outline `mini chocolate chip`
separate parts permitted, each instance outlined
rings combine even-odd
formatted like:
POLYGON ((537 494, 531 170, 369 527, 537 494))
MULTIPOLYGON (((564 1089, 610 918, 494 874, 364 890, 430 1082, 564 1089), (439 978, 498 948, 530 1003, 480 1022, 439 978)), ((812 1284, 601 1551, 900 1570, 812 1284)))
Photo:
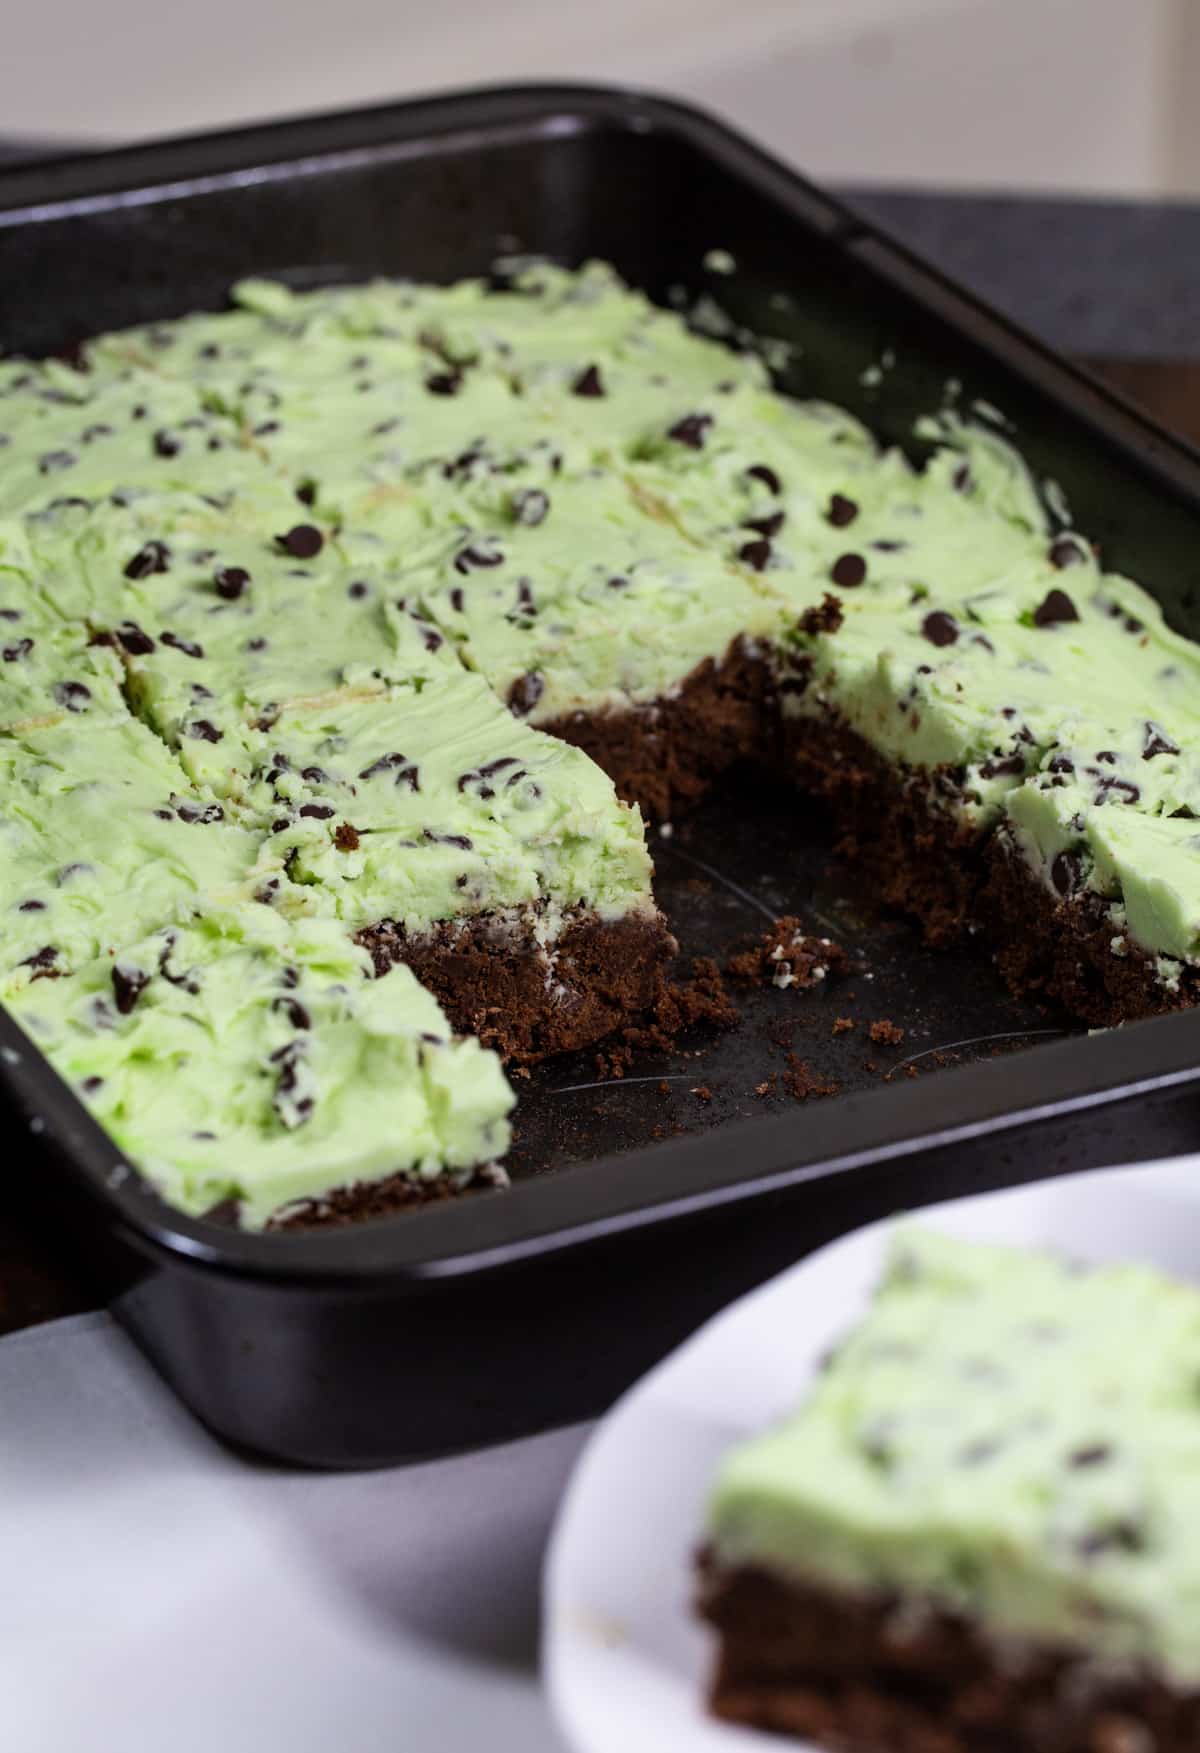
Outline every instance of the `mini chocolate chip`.
POLYGON ((25 959, 20 965, 32 967, 38 973, 46 973, 54 969, 59 959, 59 951, 55 945, 45 945, 25 959))
POLYGON ((272 821, 270 831, 275 834, 282 832, 291 826, 291 819, 287 816, 276 818, 272 821))
POLYGON ((452 609, 457 613, 463 613, 465 599, 464 592, 461 587, 453 587, 449 593, 449 601, 452 609))
POLYGON ((1067 536, 1054 541, 1048 551, 1048 560, 1059 570, 1084 562, 1085 556, 1077 542, 1067 536))
POLYGON ((431 375, 424 383, 425 390, 432 394, 442 396, 452 396, 457 394, 462 382, 462 374, 457 371, 448 371, 431 375))
POLYGON ((1062 590, 1056 587, 1051 589, 1033 613, 1034 624, 1039 627, 1046 627, 1060 623, 1079 621, 1078 612, 1071 598, 1062 590))
POLYGON ((1077 1549, 1082 1557, 1092 1557, 1111 1551, 1138 1553, 1145 1549, 1146 1542, 1145 1531, 1137 1524, 1130 1520, 1122 1518, 1081 1538, 1077 1543, 1077 1549))
POLYGON ((549 497, 543 490, 535 488, 526 488, 514 494, 511 503, 513 519, 517 524, 527 527, 535 527, 544 522, 550 507, 549 497))
POLYGON ((452 834, 439 834, 427 829, 423 833, 423 838, 427 843, 446 845, 465 851, 473 851, 473 841, 467 836, 452 834))
POLYGON ((243 593, 250 582, 250 573, 245 569, 237 565, 218 568, 214 574, 214 586, 218 595, 228 601, 237 600, 243 593))
POLYGON ((771 538, 777 535, 785 522, 785 513, 780 509, 774 513, 754 518, 747 518, 742 520, 742 527, 753 530, 765 538, 771 538))
POLYGON ((526 716, 533 711, 543 694, 545 686, 543 677, 536 672, 528 672, 513 681, 508 691, 507 702, 510 709, 518 716, 526 716))
POLYGON ((667 434, 669 439, 684 446, 698 450, 703 448, 707 434, 713 423, 713 417, 706 413, 692 413, 683 417, 670 427, 667 434))
POLYGON ((19 904, 18 911, 24 913, 37 912, 46 910, 46 903, 41 900, 30 898, 19 904))
POLYGON ((935 610, 926 615, 922 623, 922 635, 935 646, 944 647, 954 644, 959 636, 958 624, 952 615, 945 611, 935 610))
POLYGON ((153 447, 155 454, 162 458, 172 458, 179 454, 182 447, 180 441, 172 434, 165 430, 158 430, 153 437, 153 447))
POLYGON ((1143 760, 1149 760, 1160 754, 1176 755, 1180 753, 1180 748, 1161 727, 1152 721, 1145 721, 1145 739, 1142 754, 1143 760))
POLYGON ((299 816, 323 820, 332 818, 335 812, 331 806, 314 803, 307 803, 300 806, 299 816))
POLYGON ((354 580, 347 588, 347 595, 354 600, 362 600, 368 596, 368 585, 363 580, 354 580))
POLYGON ((77 460, 72 452, 65 450, 57 450, 46 453, 39 458, 38 467, 40 473, 46 474, 62 470, 73 465, 77 460))
POLYGON ((309 1011, 298 999, 285 995, 275 997, 272 1003, 272 1010, 283 1011, 294 1028, 304 1031, 311 1030, 312 1020, 309 1011))
POLYGON ((772 544, 767 538, 761 537, 744 544, 737 551, 737 560, 759 572, 765 570, 772 556, 772 544))
POLYGON ((160 635, 161 642, 166 646, 173 648, 194 659, 201 659, 205 656, 204 649, 199 643, 178 635, 170 630, 163 630, 160 635))
POLYGON ((131 580, 140 580, 155 574, 168 572, 170 551, 163 541, 153 540, 144 544, 127 563, 124 569, 124 576, 131 580))
POLYGON ((1075 773, 1075 764, 1071 758, 1062 754, 1055 754, 1047 764, 1047 770, 1052 773, 1075 773))
POLYGON ((835 527, 845 527, 853 522, 859 514, 859 506, 855 501, 835 491, 831 496, 825 515, 828 522, 835 527))
POLYGON ((843 588, 851 588, 859 586, 865 581, 867 574, 867 567, 865 559, 857 553, 850 552, 841 555, 835 561, 831 569, 830 575, 833 582, 843 588))
POLYGON ((123 649, 129 656, 146 655, 156 650, 156 642, 135 621, 127 620, 119 625, 115 630, 115 636, 123 649))
POLYGON ((576 396, 593 398, 604 396, 605 390, 599 369, 595 364, 590 364, 577 376, 572 385, 572 391, 576 396))
POLYGON ((214 802, 204 805, 199 805, 185 801, 178 804, 178 815, 185 823, 205 825, 223 821, 224 817, 222 806, 214 802))
POLYGON ((968 464, 964 462, 958 465, 952 476, 952 485, 957 491, 965 493, 972 491, 974 484, 973 478, 968 464))
POLYGON ((93 1074, 82 1080, 80 1087, 83 1092, 88 1095, 95 1095, 103 1085, 104 1080, 101 1076, 93 1074))
POLYGON ((1116 793, 1125 801, 1131 804, 1138 802, 1141 796, 1140 789, 1135 783, 1112 776, 1105 776, 1101 779, 1095 795, 1095 802, 1101 805, 1107 803, 1111 794, 1116 793))
POLYGON ((1117 761, 1117 756, 1115 752, 1110 750, 1101 750, 1097 752, 1096 759, 1109 765, 1115 765, 1117 761))
POLYGON ((111 971, 111 978, 118 1012, 123 1015, 131 1014, 141 994, 149 983, 151 977, 142 970, 117 964, 111 971))
POLYGON ((747 468, 745 472, 747 477, 758 481, 765 486, 771 494, 778 496, 782 490, 782 483, 776 471, 768 465, 762 464, 756 464, 747 468))
POLYGON ((12 663, 20 661, 30 656, 34 649, 34 640, 29 637, 24 637, 11 646, 7 646, 0 649, 0 655, 5 663, 12 663))
POLYGON ((310 507, 314 504, 317 492, 317 484, 313 481, 306 481, 299 484, 295 489, 295 496, 298 501, 310 507))
POLYGON ((324 537, 321 531, 311 524, 298 524, 275 538, 276 546, 282 551, 296 558, 311 559, 321 552, 324 544, 324 537))
POLYGON ((1101 1443, 1075 1450, 1068 1456, 1068 1465, 1074 1469, 1082 1469, 1105 1463, 1112 1458, 1113 1451, 1110 1445, 1101 1443))
POLYGON ((464 575, 474 569, 489 568, 502 564, 504 557, 503 553, 496 549, 469 543, 457 553, 453 562, 455 570, 464 575))
POLYGON ((1068 851, 1060 851, 1053 860, 1051 866, 1051 881, 1057 893, 1065 897, 1075 893, 1079 886, 1082 872, 1082 864, 1078 854, 1068 851))
POLYGON ((262 636, 257 636, 247 641, 246 646, 247 650, 253 652, 260 652, 267 649, 268 643, 267 639, 262 636))
POLYGON ((216 744, 223 739, 223 733, 207 719, 199 719, 192 722, 188 728, 188 733, 190 737, 204 740, 212 744, 216 744))

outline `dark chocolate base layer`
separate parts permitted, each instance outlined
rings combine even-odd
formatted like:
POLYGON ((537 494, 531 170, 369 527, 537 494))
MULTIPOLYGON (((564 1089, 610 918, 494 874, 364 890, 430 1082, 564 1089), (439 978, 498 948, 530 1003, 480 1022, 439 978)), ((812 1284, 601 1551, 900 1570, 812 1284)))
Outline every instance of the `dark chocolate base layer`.
POLYGON ((1200 998, 1195 970, 1182 966, 1177 990, 1168 989, 1157 977, 1155 960, 1126 939, 1124 953, 1114 955, 1111 944, 1122 937, 1102 899, 1088 892, 1058 899, 1035 875, 1001 832, 994 837, 988 852, 988 878, 980 896, 980 912, 988 921, 997 964, 1014 991, 1055 1000, 1091 1026, 1106 1027, 1139 1017, 1192 1007, 1200 998))
POLYGON ((465 1192, 507 1186, 507 1178, 493 1168, 484 1167, 465 1183, 442 1175, 428 1182, 414 1181, 399 1172, 375 1183, 356 1183, 296 1204, 270 1220, 267 1229, 275 1231, 341 1227, 444 1201, 465 1192))
POLYGON ((677 946, 660 914, 641 913, 607 921, 587 913, 570 922, 548 952, 536 940, 532 919, 477 917, 439 924, 432 932, 413 938, 387 920, 360 932, 357 939, 369 950, 379 974, 402 961, 438 999, 457 1033, 472 1034, 514 1064, 533 1064, 550 1055, 569 1052, 588 1046, 653 1008, 677 946))
POLYGON ((927 941, 936 946, 953 942, 975 927, 978 900, 987 873, 984 838, 937 805, 940 792, 951 798, 957 789, 956 776, 948 770, 909 775, 880 755, 854 731, 832 718, 784 720, 782 743, 784 769, 805 791, 829 802, 842 834, 839 850, 870 865, 883 903, 911 915, 920 923, 927 941))
POLYGON ((713 1714, 730 1721, 815 1741, 840 1753, 1151 1753, 1193 1753, 1200 1744, 1200 1693, 1175 1693, 1159 1677, 1125 1671, 1119 1677, 1073 1652, 1027 1646, 1016 1660, 1011 1644, 1001 1650, 968 1620, 933 1607, 881 1597, 860 1597, 794 1584, 751 1566, 724 1571, 709 1561, 701 1561, 700 1610, 721 1635, 720 1653, 711 1693, 713 1714))
POLYGON ((576 712, 542 724, 537 727, 584 750, 607 773, 623 800, 638 804, 649 819, 669 820, 697 804, 717 776, 741 757, 766 755, 775 737, 771 682, 765 658, 745 641, 735 641, 719 663, 709 658, 692 671, 675 695, 635 709, 604 712, 576 712))

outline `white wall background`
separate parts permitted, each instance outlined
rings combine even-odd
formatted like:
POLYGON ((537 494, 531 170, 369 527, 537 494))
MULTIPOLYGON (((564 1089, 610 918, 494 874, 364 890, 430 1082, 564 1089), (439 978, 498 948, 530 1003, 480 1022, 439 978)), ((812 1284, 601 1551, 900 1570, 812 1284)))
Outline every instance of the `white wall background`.
POLYGON ((463 83, 556 76, 624 81, 667 88, 719 110, 817 176, 1001 187, 1035 187, 1131 193, 1200 192, 1200 127, 1192 94, 1200 81, 1200 0, 187 0, 4 0, 0 7, 0 133, 120 139, 379 99, 463 83))

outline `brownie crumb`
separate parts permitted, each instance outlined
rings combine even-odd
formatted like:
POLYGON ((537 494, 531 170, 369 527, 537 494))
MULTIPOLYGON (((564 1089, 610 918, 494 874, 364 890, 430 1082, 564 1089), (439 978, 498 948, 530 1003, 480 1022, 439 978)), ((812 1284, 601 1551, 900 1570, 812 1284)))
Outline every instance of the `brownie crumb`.
POLYGON ((857 1025, 853 1018, 846 1016, 837 1016, 834 1021, 830 1032, 834 1037, 843 1035, 854 1030, 857 1025))
POLYGON ((800 616, 797 622, 797 630, 806 635, 815 636, 821 633, 835 633, 842 625, 844 617, 841 600, 831 592, 826 592, 820 605, 809 606, 800 616))
POLYGON ((725 970, 733 980, 750 984, 769 984, 780 990, 808 990, 843 970, 846 959, 844 950, 830 938, 807 935, 800 919, 794 916, 782 916, 749 948, 729 956, 725 970))
POLYGON ((618 1038, 628 1049, 670 1052, 675 1049, 680 1035, 699 1025, 719 1029, 733 1028, 740 1020, 740 1014, 727 995, 718 965, 710 958, 698 958, 692 962, 692 978, 684 982, 676 982, 664 977, 652 1006, 641 1019, 627 1024, 619 1030, 618 1038))
POLYGON ((702 1102, 706 1104, 712 1102, 712 1091, 710 1087, 706 1085, 694 1086, 690 1093, 695 1096, 702 1102))
POLYGON ((334 836, 334 842, 338 851, 347 852, 358 850, 360 843, 360 836, 356 828, 347 822, 342 822, 337 826, 334 836))
POLYGON ((870 1024, 869 1029, 870 1040, 875 1044, 897 1045, 904 1041, 905 1031, 889 1019, 882 1019, 870 1024))
POLYGON ((785 1091, 794 1100, 801 1102, 836 1095, 841 1086, 834 1080, 824 1078, 813 1069, 811 1065, 793 1052, 789 1052, 787 1058, 788 1070, 783 1079, 785 1091))
POLYGON ((757 1098, 763 1098, 772 1093, 775 1079, 771 1077, 759 1083, 755 1086, 754 1093, 757 1098))
POLYGON ((597 1078, 603 1080, 619 1080, 624 1078, 633 1057, 632 1049, 618 1042, 599 1051, 594 1056, 594 1066, 597 1078))

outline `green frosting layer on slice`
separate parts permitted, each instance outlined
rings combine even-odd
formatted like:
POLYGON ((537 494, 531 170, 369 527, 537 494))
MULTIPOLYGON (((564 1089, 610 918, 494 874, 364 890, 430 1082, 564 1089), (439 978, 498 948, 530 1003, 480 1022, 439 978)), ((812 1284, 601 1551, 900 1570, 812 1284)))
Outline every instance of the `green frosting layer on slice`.
POLYGON ((1145 1662, 1188 1685, 1200 1682, 1200 1413, 1195 1362, 1200 1351, 1200 1294, 1138 1265, 1117 1265, 1086 1271, 1050 1257, 901 1230, 872 1309, 836 1352, 805 1407, 784 1425, 730 1453, 715 1485, 708 1529, 720 1563, 751 1564, 828 1588, 933 1602, 970 1617, 999 1638, 1066 1644, 1105 1660, 1145 1662))
POLYGON ((165 928, 85 965, 72 979, 39 981, 10 1002, 21 1025, 165 1198, 187 1213, 200 1214, 227 1200, 237 1200, 242 1223, 252 1228, 326 1192, 403 1174, 419 1185, 444 1174, 463 1176, 506 1151, 513 1099, 496 1056, 471 1039, 456 1041, 434 998, 401 966, 374 980, 369 960, 336 925, 321 920, 288 926, 267 908, 251 906, 212 912, 184 926, 165 928))
POLYGON ((76 969, 98 956, 113 954, 154 927, 185 917, 204 900, 248 897, 278 870, 257 833, 228 819, 220 803, 192 788, 178 762, 146 727, 129 717, 96 723, 86 715, 65 714, 58 723, 0 738, 0 917, 3 921, 1 982, 6 987, 76 969))

